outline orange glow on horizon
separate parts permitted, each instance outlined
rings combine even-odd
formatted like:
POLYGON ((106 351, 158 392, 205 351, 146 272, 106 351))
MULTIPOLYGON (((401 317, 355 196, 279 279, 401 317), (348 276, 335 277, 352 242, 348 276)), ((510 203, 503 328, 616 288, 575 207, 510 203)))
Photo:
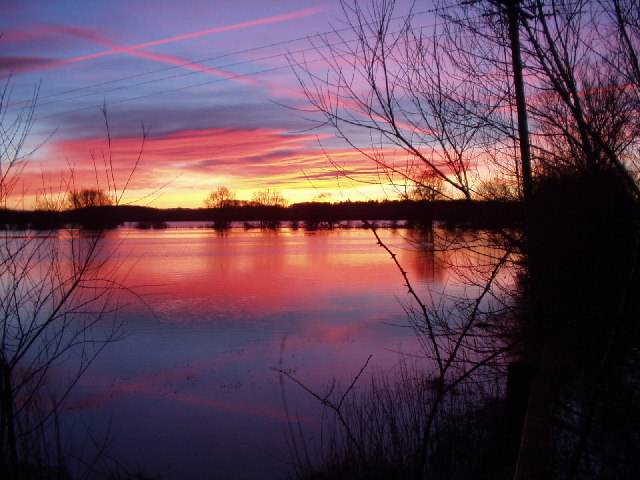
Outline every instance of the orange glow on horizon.
MULTIPOLYGON (((360 153, 347 148, 320 149, 317 142, 328 137, 311 134, 290 134, 283 130, 264 128, 260 129, 218 128, 217 129, 185 130, 147 138, 140 162, 122 198, 122 202, 166 208, 178 207, 191 208, 202 207, 204 198, 214 189, 224 185, 236 192, 238 200, 250 200, 253 192, 265 188, 279 189, 291 203, 308 201, 322 193, 334 201, 394 198, 397 194, 390 185, 385 184, 378 168, 367 158, 360 153)), ((140 153, 141 140, 138 136, 112 139, 110 151, 105 138, 98 137, 80 140, 52 141, 43 148, 23 172, 25 188, 21 193, 26 199, 26 209, 40 191, 56 193, 71 188, 97 188, 113 191, 113 182, 119 196, 140 153)), ((405 152, 389 149, 375 151, 391 159, 398 155, 405 156, 405 152)))

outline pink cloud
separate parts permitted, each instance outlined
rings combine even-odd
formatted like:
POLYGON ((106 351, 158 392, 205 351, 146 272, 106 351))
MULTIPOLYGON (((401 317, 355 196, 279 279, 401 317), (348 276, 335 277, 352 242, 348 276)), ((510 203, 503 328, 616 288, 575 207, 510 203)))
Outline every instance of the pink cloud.
POLYGON ((194 71, 228 79, 243 83, 253 84, 253 85, 262 83, 250 77, 242 76, 238 76, 237 74, 223 70, 209 67, 200 63, 190 61, 180 57, 143 51, 127 51, 127 53, 143 58, 157 61, 168 64, 182 67, 194 71))
MULTIPOLYGON (((141 162, 128 188, 129 202, 141 197, 133 192, 158 189, 179 175, 179 180, 163 193, 181 197, 191 206, 201 206, 205 191, 224 178, 230 188, 250 191, 268 186, 281 189, 306 190, 316 188, 336 188, 336 178, 347 176, 352 180, 370 184, 380 182, 379 169, 360 153, 347 148, 324 150, 317 148, 318 136, 310 134, 290 135, 283 130, 219 128, 181 131, 147 139, 141 162), (331 154, 332 164, 327 158, 327 154, 331 154)), ((69 170, 73 168, 73 181, 76 188, 92 187, 107 188, 112 181, 110 169, 107 176, 105 166, 111 157, 117 190, 124 185, 138 156, 141 143, 138 135, 124 138, 113 138, 110 153, 104 138, 100 137, 81 140, 51 141, 39 155, 42 160, 35 158, 21 176, 32 193, 49 187, 55 190, 64 189, 64 178, 69 178, 69 170)), ((383 153, 390 159, 405 152, 389 149, 383 153)))
POLYGON ((12 72, 30 69, 37 69, 44 65, 48 65, 51 61, 49 58, 41 57, 14 57, 9 56, 5 57, 0 57, 0 70, 12 72))
POLYGON ((209 74, 219 77, 230 79, 245 83, 257 83, 255 80, 244 77, 237 77, 234 73, 210 67, 178 57, 139 50, 140 46, 130 47, 123 46, 117 43, 102 37, 90 30, 71 26, 53 25, 47 25, 42 27, 42 31, 58 34, 66 35, 87 40, 112 48, 112 50, 59 61, 40 62, 36 64, 26 65, 21 67, 13 68, 13 72, 17 73, 44 68, 51 68, 90 59, 118 53, 127 53, 136 56, 153 60, 172 65, 181 66, 187 69, 209 74))
POLYGON ((32 32, 21 30, 20 31, 14 30, 8 30, 3 32, 0 36, 0 44, 25 42, 33 40, 39 38, 39 34, 32 32))

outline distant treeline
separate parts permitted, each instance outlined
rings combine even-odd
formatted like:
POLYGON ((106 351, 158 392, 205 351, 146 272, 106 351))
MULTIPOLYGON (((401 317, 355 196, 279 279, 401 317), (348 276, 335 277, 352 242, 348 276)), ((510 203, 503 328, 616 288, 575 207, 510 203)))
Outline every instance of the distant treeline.
POLYGON ((505 227, 519 225, 522 212, 522 203, 509 201, 468 201, 464 200, 442 201, 406 201, 319 203, 298 203, 287 207, 265 206, 238 206, 190 209, 182 208, 162 209, 140 206, 112 206, 90 207, 65 211, 40 211, 0 210, 0 224, 6 228, 21 229, 52 229, 67 225, 75 225, 92 229, 115 228, 124 222, 138 222, 152 226, 175 221, 207 221, 221 223, 237 221, 258 221, 262 222, 301 221, 311 224, 318 223, 332 224, 340 221, 367 220, 403 220, 418 225, 429 225, 434 221, 440 221, 453 226, 467 225, 477 227, 505 227))

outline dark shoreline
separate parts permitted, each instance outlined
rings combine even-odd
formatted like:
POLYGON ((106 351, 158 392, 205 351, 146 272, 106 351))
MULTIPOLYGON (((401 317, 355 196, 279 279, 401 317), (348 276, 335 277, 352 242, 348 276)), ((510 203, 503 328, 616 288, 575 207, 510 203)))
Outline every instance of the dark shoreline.
POLYGON ((115 206, 93 207, 60 212, 50 211, 0 210, 0 225, 12 229, 55 229, 67 225, 76 225, 86 228, 114 228, 125 222, 141 222, 153 225, 172 221, 208 221, 220 224, 236 221, 258 221, 267 222, 294 221, 329 224, 340 221, 359 220, 402 220, 417 225, 430 225, 434 220, 453 226, 500 228, 520 226, 523 208, 521 202, 495 201, 476 201, 454 200, 427 202, 404 201, 321 203, 300 203, 285 207, 259 206, 236 206, 212 209, 202 208, 194 209, 180 208, 162 209, 140 206, 115 206))

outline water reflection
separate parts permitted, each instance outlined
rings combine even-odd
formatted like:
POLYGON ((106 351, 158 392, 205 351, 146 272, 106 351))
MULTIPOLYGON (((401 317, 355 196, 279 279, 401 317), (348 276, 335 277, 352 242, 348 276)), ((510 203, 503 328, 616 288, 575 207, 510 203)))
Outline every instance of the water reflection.
MULTIPOLYGON (((384 370, 396 365, 399 352, 415 353, 421 350, 411 329, 393 326, 406 323, 405 314, 397 300, 406 294, 398 271, 367 230, 304 231, 284 229, 274 232, 236 228, 221 234, 209 229, 185 228, 145 231, 125 228, 109 232, 104 244, 105 268, 110 268, 109 261, 118 262, 120 271, 128 272, 125 282, 148 304, 130 303, 120 314, 125 324, 126 338, 109 346, 78 386, 64 415, 79 431, 86 425, 106 428, 108 418, 114 429, 113 454, 149 473, 171 478, 267 478, 266 471, 275 478, 287 469, 283 429, 285 418, 278 374, 271 369, 280 364, 319 392, 333 379, 347 383, 372 353, 371 369, 384 370), (112 248, 122 252, 117 259, 109 259, 112 248)), ((380 230, 385 242, 397 252, 412 281, 444 291, 452 285, 444 252, 429 235, 409 238, 408 230, 380 230), (421 249, 414 249, 416 241, 423 243, 421 249)), ((320 407, 301 390, 288 385, 285 396, 311 443, 321 417, 320 407)))
POLYGON ((446 272, 446 265, 435 253, 443 251, 443 243, 440 243, 441 238, 435 233, 433 229, 415 229, 407 231, 407 241, 411 244, 410 253, 410 260, 417 279, 428 282, 435 283, 443 283, 446 272))

